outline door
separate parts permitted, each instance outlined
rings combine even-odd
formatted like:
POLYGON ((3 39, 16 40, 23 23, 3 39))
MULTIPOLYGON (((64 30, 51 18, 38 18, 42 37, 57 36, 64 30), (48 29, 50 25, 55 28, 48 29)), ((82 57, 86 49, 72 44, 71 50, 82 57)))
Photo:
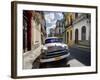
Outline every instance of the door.
POLYGON ((78 29, 76 29, 75 32, 75 42, 77 45, 78 41, 78 29))

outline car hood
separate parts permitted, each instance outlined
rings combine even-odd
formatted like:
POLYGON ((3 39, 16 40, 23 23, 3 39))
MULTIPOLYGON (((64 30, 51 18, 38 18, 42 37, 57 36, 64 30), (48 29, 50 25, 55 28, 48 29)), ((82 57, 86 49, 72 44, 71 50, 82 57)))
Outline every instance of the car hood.
POLYGON ((59 50, 63 50, 65 45, 67 48, 67 45, 63 43, 48 43, 50 44, 46 44, 44 45, 48 48, 48 52, 58 51, 59 50))
POLYGON ((61 43, 49 43, 44 45, 47 47, 58 46, 65 47, 63 46, 67 46, 67 44, 61 43))

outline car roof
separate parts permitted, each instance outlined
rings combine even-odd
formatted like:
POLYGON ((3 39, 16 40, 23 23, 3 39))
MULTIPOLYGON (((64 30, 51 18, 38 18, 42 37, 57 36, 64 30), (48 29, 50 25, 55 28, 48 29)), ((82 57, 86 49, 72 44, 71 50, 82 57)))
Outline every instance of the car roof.
POLYGON ((60 37, 48 37, 45 39, 49 39, 58 38, 60 37))

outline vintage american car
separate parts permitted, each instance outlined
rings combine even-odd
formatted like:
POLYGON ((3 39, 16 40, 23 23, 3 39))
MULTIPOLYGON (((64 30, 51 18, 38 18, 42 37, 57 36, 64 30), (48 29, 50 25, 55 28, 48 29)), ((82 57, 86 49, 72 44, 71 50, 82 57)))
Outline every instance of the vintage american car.
POLYGON ((42 49, 41 52, 42 50, 42 56, 40 60, 40 63, 44 63, 53 62, 57 61, 64 60, 65 64, 67 61, 68 56, 69 58, 70 53, 68 47, 68 45, 63 43, 63 42, 62 38, 54 37, 48 37, 47 39, 46 37, 45 44, 42 49))

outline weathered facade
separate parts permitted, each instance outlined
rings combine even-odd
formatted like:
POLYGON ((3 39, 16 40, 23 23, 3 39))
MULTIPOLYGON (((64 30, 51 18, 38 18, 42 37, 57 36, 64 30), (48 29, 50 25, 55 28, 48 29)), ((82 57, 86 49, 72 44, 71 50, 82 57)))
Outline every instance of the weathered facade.
POLYGON ((54 37, 55 35, 55 30, 56 29, 52 28, 51 27, 50 32, 48 36, 49 37, 54 37))
POLYGON ((74 21, 73 22, 73 39, 76 44, 88 45, 89 47, 90 43, 90 38, 91 34, 90 36, 91 28, 91 15, 89 14, 83 13, 79 13, 81 14, 76 13, 76 16, 74 21))
POLYGON ((90 46, 90 34, 91 30, 90 32, 91 28, 91 15, 87 13, 67 13, 63 14, 65 15, 65 20, 66 34, 66 41, 69 46, 73 45, 74 44, 78 44, 90 46))
POLYGON ((55 32, 55 36, 58 37, 62 38, 65 43, 65 38, 64 34, 65 28, 64 19, 60 19, 62 20, 57 20, 56 25, 55 32))
MULTIPOLYGON (((23 41, 23 52, 24 50, 23 54, 24 52, 23 57, 23 68, 26 69, 32 68, 32 62, 33 63, 38 61, 36 60, 40 60, 38 59, 41 54, 41 48, 43 44, 46 37, 46 30, 44 17, 42 12, 36 11, 23 11, 23 22, 24 20, 23 25, 23 38, 24 36, 23 41), (29 62, 31 65, 31 66, 28 66, 29 62)), ((38 64, 34 65, 34 67, 38 67, 36 65, 38 64)))
POLYGON ((63 14, 65 15, 65 20, 66 26, 65 24, 66 28, 66 42, 70 47, 73 43, 73 23, 74 17, 74 13, 67 13, 63 14))

